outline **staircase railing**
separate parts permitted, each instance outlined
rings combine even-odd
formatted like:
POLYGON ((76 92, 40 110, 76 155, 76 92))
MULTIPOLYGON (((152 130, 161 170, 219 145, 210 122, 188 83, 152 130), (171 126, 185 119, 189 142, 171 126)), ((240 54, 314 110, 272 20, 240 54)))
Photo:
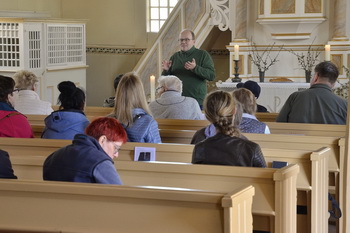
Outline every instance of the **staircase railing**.
POLYGON ((154 44, 149 48, 146 51, 133 70, 139 74, 144 84, 146 95, 149 95, 150 90, 149 85, 149 77, 152 75, 159 77, 162 71, 161 68, 161 61, 165 59, 169 59, 173 53, 179 50, 178 36, 181 31, 186 28, 193 30, 196 35, 196 47, 201 47, 201 46, 214 26, 210 17, 212 10, 210 0, 180 0, 159 32, 154 44))

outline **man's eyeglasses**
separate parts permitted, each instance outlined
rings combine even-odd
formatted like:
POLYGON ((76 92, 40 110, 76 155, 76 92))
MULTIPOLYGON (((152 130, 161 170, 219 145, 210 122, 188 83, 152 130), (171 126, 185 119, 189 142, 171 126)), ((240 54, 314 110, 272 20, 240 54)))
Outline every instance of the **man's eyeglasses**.
POLYGON ((17 93, 21 90, 17 88, 13 90, 12 93, 16 93, 17 91, 17 93))
POLYGON ((192 40, 194 39, 185 38, 183 39, 178 39, 179 42, 190 42, 188 41, 192 40))

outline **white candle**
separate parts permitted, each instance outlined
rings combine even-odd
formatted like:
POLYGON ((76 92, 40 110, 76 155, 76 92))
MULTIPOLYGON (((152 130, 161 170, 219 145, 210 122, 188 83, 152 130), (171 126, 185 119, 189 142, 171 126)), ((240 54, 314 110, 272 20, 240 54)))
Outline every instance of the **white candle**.
POLYGON ((234 45, 234 60, 239 60, 239 45, 234 45))
POLYGON ((152 75, 150 77, 150 91, 151 101, 154 101, 155 99, 155 77, 156 76, 152 75))
POLYGON ((330 45, 325 45, 325 61, 330 61, 330 49, 331 49, 330 45))

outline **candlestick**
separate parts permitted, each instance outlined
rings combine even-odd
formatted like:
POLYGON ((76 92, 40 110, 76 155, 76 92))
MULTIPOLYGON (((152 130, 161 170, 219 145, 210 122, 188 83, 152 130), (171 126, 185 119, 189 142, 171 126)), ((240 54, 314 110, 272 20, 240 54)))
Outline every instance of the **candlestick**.
POLYGON ((239 45, 234 45, 234 60, 239 60, 239 45))
POLYGON ((234 60, 235 64, 235 69, 234 67, 235 71, 235 75, 234 73, 235 76, 236 77, 231 79, 233 83, 234 82, 241 82, 241 78, 239 78, 239 74, 238 71, 239 69, 238 64, 239 60, 234 60))
POLYGON ((154 101, 155 99, 155 77, 156 76, 152 75, 150 77, 150 91, 151 101, 154 101))
POLYGON ((325 45, 325 61, 330 61, 331 60, 330 57, 330 49, 331 49, 330 45, 325 45))

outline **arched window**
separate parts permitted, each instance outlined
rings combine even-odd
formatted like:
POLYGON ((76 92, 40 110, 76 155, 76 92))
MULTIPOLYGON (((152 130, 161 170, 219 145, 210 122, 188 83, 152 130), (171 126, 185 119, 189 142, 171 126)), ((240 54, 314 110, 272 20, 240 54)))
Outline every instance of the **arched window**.
POLYGON ((148 32, 158 32, 164 23, 175 6, 177 4, 178 0, 148 0, 148 27, 148 32))

